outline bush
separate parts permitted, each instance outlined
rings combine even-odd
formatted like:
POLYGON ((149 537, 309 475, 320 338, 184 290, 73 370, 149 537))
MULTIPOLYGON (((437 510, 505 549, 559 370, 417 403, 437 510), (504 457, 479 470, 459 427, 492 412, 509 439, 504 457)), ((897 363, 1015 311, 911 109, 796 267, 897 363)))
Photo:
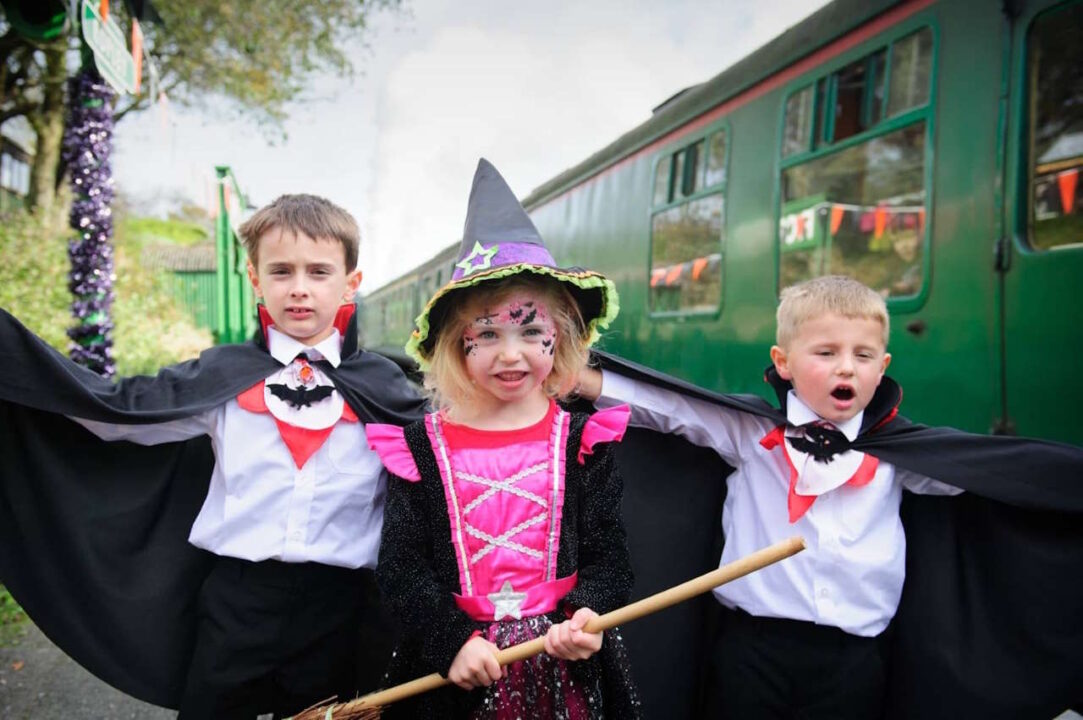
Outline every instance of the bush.
MULTIPOLYGON (((160 367, 193 357, 213 343, 210 331, 196 327, 189 316, 175 304, 163 273, 145 270, 139 263, 141 247, 148 236, 147 227, 159 230, 151 236, 158 242, 168 237, 191 238, 199 227, 187 223, 155 220, 149 223, 137 219, 119 219, 114 242, 115 250, 114 355, 120 375, 153 373, 160 367)), ((6 259, 0 266, 0 306, 8 310, 52 346, 66 353, 70 344, 65 331, 72 323, 67 277, 69 269, 67 245, 71 230, 49 232, 42 223, 24 213, 15 213, 5 219, 0 230, 0 255, 6 259)))

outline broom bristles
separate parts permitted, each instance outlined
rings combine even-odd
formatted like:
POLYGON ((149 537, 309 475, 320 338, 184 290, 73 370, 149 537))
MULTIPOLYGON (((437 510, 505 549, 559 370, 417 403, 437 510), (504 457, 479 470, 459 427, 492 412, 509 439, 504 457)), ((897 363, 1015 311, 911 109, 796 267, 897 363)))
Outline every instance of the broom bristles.
MULTIPOLYGON (((805 549, 803 537, 795 536, 765 548, 683 583, 602 615, 592 618, 583 629, 588 632, 601 632, 664 609, 791 556, 805 549)), ((387 689, 366 695, 345 703, 319 705, 295 716, 290 720, 379 720, 382 706, 450 684, 450 680, 434 673, 387 689)), ((501 667, 537 654, 544 650, 544 636, 497 651, 497 659, 501 667)))

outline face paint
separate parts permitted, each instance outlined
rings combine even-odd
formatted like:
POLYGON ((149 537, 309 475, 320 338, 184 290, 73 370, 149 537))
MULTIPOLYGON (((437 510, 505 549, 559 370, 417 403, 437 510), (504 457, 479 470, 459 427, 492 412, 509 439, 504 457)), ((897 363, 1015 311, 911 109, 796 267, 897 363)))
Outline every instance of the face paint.
POLYGON ((544 397, 543 383, 552 369, 557 337, 557 331, 548 307, 531 292, 519 292, 495 305, 480 302, 474 307, 473 320, 464 331, 462 340, 467 372, 476 387, 490 398, 502 402, 518 402, 526 398, 536 400, 538 396, 544 397))

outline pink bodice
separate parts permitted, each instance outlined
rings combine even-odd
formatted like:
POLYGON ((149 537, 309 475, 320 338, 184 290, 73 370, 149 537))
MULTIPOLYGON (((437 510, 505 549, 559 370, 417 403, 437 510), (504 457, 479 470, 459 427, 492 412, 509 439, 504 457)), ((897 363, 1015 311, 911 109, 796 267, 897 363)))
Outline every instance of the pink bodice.
MULTIPOLYGON (((427 415, 424 422, 441 476, 460 581, 459 606, 477 620, 530 616, 550 611, 575 584, 575 575, 557 578, 557 564, 564 500, 566 451, 570 414, 554 405, 540 424, 512 433, 487 433, 449 424, 436 413, 427 415)), ((400 427, 368 425, 369 443, 380 455, 389 469, 409 481, 421 479, 404 440, 400 427)), ((630 413, 625 405, 595 413, 586 424, 576 460, 581 463, 596 443, 621 439, 630 413)))

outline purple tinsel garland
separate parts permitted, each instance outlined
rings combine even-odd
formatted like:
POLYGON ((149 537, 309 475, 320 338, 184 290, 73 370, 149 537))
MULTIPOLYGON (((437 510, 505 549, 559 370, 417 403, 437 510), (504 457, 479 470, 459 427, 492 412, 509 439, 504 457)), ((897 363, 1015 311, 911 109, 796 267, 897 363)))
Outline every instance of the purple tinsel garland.
POLYGON ((80 234, 69 241, 70 272, 69 288, 73 295, 72 313, 77 323, 67 331, 72 343, 68 352, 74 361, 109 378, 115 374, 111 335, 113 326, 110 314, 115 276, 113 263, 111 203, 114 197, 114 183, 110 161, 113 131, 112 105, 113 91, 90 65, 71 79, 69 87, 71 111, 62 146, 62 157, 69 170, 74 199, 70 215, 70 226, 80 234))

